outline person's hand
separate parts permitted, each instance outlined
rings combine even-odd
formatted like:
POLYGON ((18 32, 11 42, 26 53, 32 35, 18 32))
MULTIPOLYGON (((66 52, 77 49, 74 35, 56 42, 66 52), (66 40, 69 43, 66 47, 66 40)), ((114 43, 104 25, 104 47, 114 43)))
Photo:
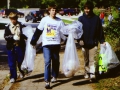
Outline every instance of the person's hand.
POLYGON ((32 41, 30 43, 34 49, 35 47, 36 49, 36 43, 32 41))
POLYGON ((35 49, 37 47, 35 46, 31 46, 35 49))
POLYGON ((67 41, 67 38, 63 43, 63 45, 66 45, 67 41))
POLYGON ((106 42, 103 42, 102 45, 105 46, 106 46, 106 42))

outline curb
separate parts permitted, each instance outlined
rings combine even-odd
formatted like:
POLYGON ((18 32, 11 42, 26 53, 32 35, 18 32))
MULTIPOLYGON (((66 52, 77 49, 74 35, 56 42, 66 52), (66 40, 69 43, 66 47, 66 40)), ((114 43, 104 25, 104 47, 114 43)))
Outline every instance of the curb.
POLYGON ((2 89, 5 90, 10 90, 10 89, 13 84, 14 83, 9 83, 8 81, 7 85, 4 85, 6 86, 2 89))

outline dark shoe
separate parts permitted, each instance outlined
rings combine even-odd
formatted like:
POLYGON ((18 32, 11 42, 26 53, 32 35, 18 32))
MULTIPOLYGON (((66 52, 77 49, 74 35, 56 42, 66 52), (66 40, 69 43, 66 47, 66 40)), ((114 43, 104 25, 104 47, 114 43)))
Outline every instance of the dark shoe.
POLYGON ((50 82, 46 82, 45 87, 46 89, 50 89, 50 82))

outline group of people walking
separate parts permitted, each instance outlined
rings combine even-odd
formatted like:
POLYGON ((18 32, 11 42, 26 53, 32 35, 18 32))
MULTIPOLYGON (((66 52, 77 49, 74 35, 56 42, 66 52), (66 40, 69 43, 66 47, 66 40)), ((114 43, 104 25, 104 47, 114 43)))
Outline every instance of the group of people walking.
MULTIPOLYGON (((64 28, 65 24, 64 23, 60 18, 56 17, 56 7, 55 5, 51 5, 48 9, 49 15, 43 18, 42 19, 38 26, 37 26, 33 36, 30 42, 30 44, 34 47, 40 36, 42 33, 42 43, 45 67, 44 72, 45 88, 50 88, 50 82, 56 82, 59 74, 59 70, 60 62, 59 58, 60 46, 61 39, 63 35, 59 35, 63 33, 60 31, 63 26, 64 28), (52 75, 52 80, 51 78, 52 75)), ((94 58, 96 55, 98 44, 99 42, 104 45, 105 45, 105 41, 104 34, 102 27, 101 21, 99 17, 93 13, 93 10, 94 6, 92 2, 88 1, 87 1, 84 6, 84 14, 78 18, 78 21, 82 23, 83 25, 83 34, 81 38, 77 40, 80 45, 82 46, 82 51, 84 56, 85 66, 84 64, 85 70, 85 75, 84 73, 85 78, 95 79, 95 62, 94 58)), ((18 20, 17 14, 13 13, 10 13, 9 18, 11 22, 7 25, 6 26, 5 30, 4 37, 7 42, 8 58, 8 62, 10 69, 10 82, 12 83, 16 81, 17 77, 17 72, 16 65, 18 65, 18 68, 20 72, 20 77, 23 78, 25 74, 20 68, 24 58, 25 50, 26 46, 25 45, 25 40, 27 40, 27 36, 24 35, 22 31, 22 27, 23 28, 26 26, 21 23, 18 20), (17 64, 16 62, 17 60, 17 64)), ((67 37, 63 36, 65 37, 64 39, 65 43, 67 41, 67 37)))

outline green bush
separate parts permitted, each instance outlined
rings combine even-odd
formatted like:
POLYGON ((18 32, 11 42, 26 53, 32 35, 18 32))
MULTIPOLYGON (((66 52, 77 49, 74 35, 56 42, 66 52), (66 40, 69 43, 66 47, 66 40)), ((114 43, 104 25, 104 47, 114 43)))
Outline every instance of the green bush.
POLYGON ((114 18, 114 19, 118 19, 119 17, 119 13, 118 9, 115 8, 117 7, 112 6, 111 9, 112 14, 114 18))
POLYGON ((93 11, 95 14, 99 16, 100 14, 100 10, 98 8, 94 8, 93 11))
POLYGON ((106 39, 106 41, 107 41, 111 44, 112 48, 116 51, 120 50, 120 21, 117 21, 113 22, 109 25, 106 27, 104 27, 104 31, 106 39))

